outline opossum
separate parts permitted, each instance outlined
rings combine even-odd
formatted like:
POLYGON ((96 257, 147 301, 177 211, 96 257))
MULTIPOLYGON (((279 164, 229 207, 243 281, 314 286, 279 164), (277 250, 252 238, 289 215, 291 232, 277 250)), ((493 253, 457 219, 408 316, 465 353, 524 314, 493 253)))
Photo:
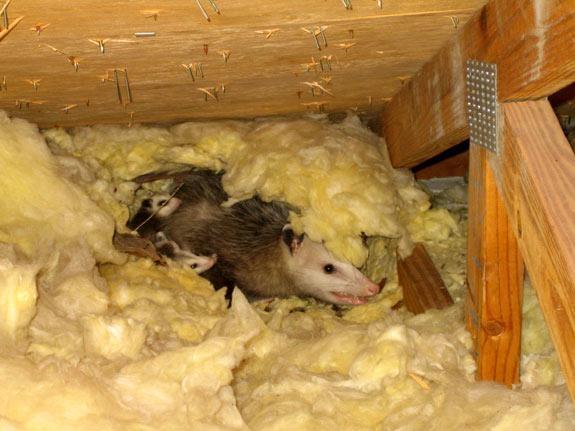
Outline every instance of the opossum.
POLYGON ((197 255, 189 251, 181 249, 176 242, 168 239, 164 232, 159 231, 154 237, 153 243, 159 253, 191 267, 195 272, 199 274, 211 268, 217 262, 217 256, 214 254, 210 256, 203 256, 197 255))
POLYGON ((179 198, 171 196, 167 194, 158 194, 142 201, 140 208, 134 216, 127 222, 127 227, 138 232, 141 237, 151 239, 159 230, 160 224, 160 220, 170 215, 182 204, 179 198))
POLYGON ((201 256, 179 247, 177 243, 168 239, 164 232, 158 231, 161 219, 170 215, 180 206, 181 202, 180 198, 165 194, 159 194, 144 200, 135 216, 128 223, 128 227, 138 232, 140 236, 151 240, 155 247, 158 253, 162 255, 189 266, 199 274, 207 270, 213 266, 218 258, 215 255, 207 256, 201 256))
POLYGON ((221 183, 221 175, 203 170, 190 172, 177 195, 183 204, 172 214, 161 219, 162 230, 181 247, 205 255, 217 254, 218 260, 214 267, 204 274, 217 288, 238 286, 245 293, 252 297, 287 296, 291 295, 312 296, 327 302, 339 304, 364 304, 369 297, 378 293, 380 288, 349 263, 337 259, 320 243, 312 241, 304 235, 296 235, 288 221, 290 207, 280 202, 265 202, 257 197, 238 202, 228 208, 221 205, 228 199, 221 183))

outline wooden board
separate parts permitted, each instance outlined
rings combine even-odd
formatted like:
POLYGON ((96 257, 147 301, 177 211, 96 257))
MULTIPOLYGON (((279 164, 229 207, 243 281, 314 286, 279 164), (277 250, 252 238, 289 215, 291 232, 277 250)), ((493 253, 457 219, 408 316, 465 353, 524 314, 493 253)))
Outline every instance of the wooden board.
POLYGON ((465 68, 467 59, 477 59, 498 64, 499 101, 544 97, 575 81, 575 56, 572 51, 575 38, 575 0, 492 0, 471 19, 457 36, 450 39, 434 58, 423 67, 386 106, 383 115, 383 130, 387 141, 392 163, 396 167, 411 167, 438 154, 468 137, 466 114, 465 68))
POLYGON ((430 309, 441 309, 452 305, 453 301, 442 280, 440 275, 427 252, 423 244, 417 243, 411 255, 404 259, 398 257, 397 264, 399 283, 403 290, 403 303, 410 312, 417 314, 422 313, 430 309))
POLYGON ((457 176, 463 177, 468 173, 469 157, 468 145, 463 148, 456 148, 459 150, 449 155, 451 149, 439 156, 428 160, 424 163, 414 168, 413 171, 416 179, 426 179, 457 176))
MULTIPOLYGON (((222 15, 214 14, 207 0, 201 0, 212 21, 206 21, 194 0, 173 0, 169 2, 151 2, 147 0, 104 0, 96 2, 87 0, 13 0, 8 12, 13 20, 21 16, 26 17, 0 44, 0 83, 6 77, 7 91, 0 90, 0 109, 34 121, 45 127, 57 124, 64 126, 99 123, 170 122, 199 118, 255 117, 317 110, 322 102, 326 111, 341 111, 346 109, 379 110, 388 99, 400 89, 405 79, 415 73, 455 31, 451 17, 458 19, 461 26, 486 0, 449 0, 385 2, 381 11, 374 0, 353 0, 353 10, 346 10, 340 0, 217 0, 222 15), (127 67, 133 102, 125 106, 119 102, 113 70, 127 67), (324 26, 328 47, 318 51, 311 35, 301 29, 324 26), (204 75, 194 82, 182 64, 202 63, 204 75), (331 95, 317 90, 314 97, 305 82, 319 82, 331 95), (331 69, 321 73, 320 56, 332 56, 331 69), (197 88, 218 88, 218 101, 205 95, 197 88), (136 38, 134 32, 155 31, 156 37, 136 38), (88 40, 108 40, 104 45, 105 53, 88 40), (269 38, 255 32, 278 28, 269 38), (69 60, 70 55, 78 62, 78 72, 69 60), (229 51, 228 62, 224 61, 223 50, 229 51), (33 28, 47 26, 38 34, 33 28), (38 79, 36 90, 32 83, 38 79)), ((120 91, 127 100, 124 77, 120 72, 120 91)))
POLYGON ((476 357, 478 379, 494 381, 510 386, 519 381, 523 285, 523 262, 502 200, 499 195, 492 171, 487 162, 486 149, 473 145, 470 149, 469 189, 468 250, 467 256, 468 294, 466 300, 467 325, 472 335, 476 357))
POLYGON ((503 120, 503 140, 499 155, 489 154, 489 160, 492 167, 524 260, 525 265, 536 291, 562 366, 571 395, 575 400, 575 171, 575 155, 570 147, 548 102, 544 101, 505 103, 502 108, 503 120))

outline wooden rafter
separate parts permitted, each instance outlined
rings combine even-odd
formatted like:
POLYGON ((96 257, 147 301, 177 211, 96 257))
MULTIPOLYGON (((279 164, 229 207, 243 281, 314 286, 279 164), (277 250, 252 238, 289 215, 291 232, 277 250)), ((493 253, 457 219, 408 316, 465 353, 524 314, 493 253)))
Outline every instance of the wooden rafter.
POLYGON ((416 179, 428 179, 442 177, 465 176, 468 171, 469 163, 469 149, 464 145, 460 148, 455 147, 435 158, 430 159, 413 170, 416 179), (452 152, 450 150, 458 150, 452 152))
POLYGON ((462 24, 487 0, 406 0, 384 3, 382 10, 371 0, 358 2, 349 11, 338 1, 275 0, 245 0, 214 2, 219 5, 221 14, 214 13, 208 6, 209 23, 194 0, 172 0, 167 2, 100 0, 74 0, 72 8, 68 0, 16 0, 9 5, 10 16, 25 16, 25 20, 0 43, 0 81, 6 76, 8 91, 0 91, 0 109, 34 122, 42 127, 88 125, 97 123, 174 122, 192 119, 240 118, 320 111, 335 112, 356 108, 360 111, 378 112, 408 77, 417 71, 456 30, 451 16, 462 24), (114 69, 120 71, 128 68, 132 98, 128 97, 123 73, 116 84, 114 69), (41 85, 35 89, 26 80, 41 80, 41 85), (62 109, 77 104, 74 109, 62 109))
POLYGON ((491 0, 485 7, 471 18, 460 32, 445 45, 433 59, 429 62, 396 94, 385 108, 383 115, 383 128, 393 165, 397 167, 411 167, 438 154, 468 137, 465 103, 465 64, 468 59, 477 59, 498 64, 499 80, 499 100, 535 99, 547 96, 575 81, 575 56, 572 51, 575 38, 575 0, 491 0))
POLYGON ((487 156, 508 215, 510 224, 515 233, 522 256, 537 294, 560 360, 571 395, 575 399, 575 226, 575 156, 566 139, 550 105, 546 100, 538 101, 515 102, 502 105, 503 137, 498 155, 491 153, 487 156))

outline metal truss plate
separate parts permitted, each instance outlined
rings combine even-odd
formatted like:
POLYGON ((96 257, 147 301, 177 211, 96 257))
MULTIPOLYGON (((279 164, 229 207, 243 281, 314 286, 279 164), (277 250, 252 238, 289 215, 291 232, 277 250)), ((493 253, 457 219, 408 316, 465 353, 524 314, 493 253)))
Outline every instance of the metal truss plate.
POLYGON ((468 60, 466 77, 467 87, 467 110, 468 122, 470 129, 470 143, 482 146, 494 152, 497 152, 498 132, 498 113, 499 109, 497 101, 497 65, 474 60, 468 60))

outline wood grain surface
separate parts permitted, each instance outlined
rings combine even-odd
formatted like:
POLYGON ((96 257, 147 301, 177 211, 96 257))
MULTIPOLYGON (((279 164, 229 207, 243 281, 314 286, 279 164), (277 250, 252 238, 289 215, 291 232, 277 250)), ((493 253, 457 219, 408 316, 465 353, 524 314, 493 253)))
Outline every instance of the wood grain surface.
POLYGON ((490 0, 484 8, 473 16, 458 35, 451 38, 446 44, 393 98, 385 107, 383 115, 383 131, 387 141, 392 163, 396 167, 412 167, 465 140, 469 135, 466 117, 466 99, 465 80, 466 60, 473 59, 496 63, 498 67, 498 86, 499 100, 535 99, 547 96, 575 81, 575 58, 573 42, 575 38, 575 0, 490 0))
POLYGON ((498 192, 493 172, 487 161, 487 150, 473 144, 470 148, 469 189, 468 247, 467 259, 468 295, 466 299, 466 307, 467 325, 472 335, 476 357, 478 379, 494 381, 510 386, 519 382, 519 372, 521 348, 523 281, 523 263, 513 231, 510 225, 505 206, 498 192))
POLYGON ((488 158, 492 167, 528 272, 536 292, 558 354, 571 395, 575 400, 575 193, 575 156, 566 139, 551 106, 546 100, 503 104, 503 138, 498 157, 491 153, 488 158))
POLYGON ((422 313, 430 309, 441 309, 452 305, 453 301, 442 280, 440 275, 422 243, 417 243, 411 255, 404 259, 398 258, 397 266, 399 282, 403 292, 403 303, 409 311, 415 314, 422 313))
POLYGON ((221 12, 216 15, 207 0, 200 1, 210 18, 208 23, 194 0, 159 2, 147 0, 13 0, 8 9, 11 20, 25 17, 0 43, 0 83, 6 78, 6 89, 0 89, 0 109, 36 122, 43 127, 58 125, 67 126, 98 123, 173 122, 197 118, 229 118, 262 116, 310 111, 379 110, 456 30, 453 19, 462 26, 485 0, 403 0, 399 2, 385 2, 382 10, 374 0, 353 0, 353 10, 346 10, 340 0, 215 0, 221 12), (192 78, 183 65, 202 63, 203 76, 192 78), (325 26, 326 49, 322 35, 317 36, 321 51, 317 49, 313 36, 301 28, 316 30, 325 26), (127 68, 133 102, 128 104, 123 68, 127 68), (119 69, 119 88, 124 100, 120 102, 113 69, 119 69), (135 32, 156 32, 154 37, 134 37, 135 32), (218 101, 200 89, 216 89, 218 101), (104 54, 98 43, 104 40, 104 54), (307 83, 319 83, 314 90, 307 83), (326 61, 331 56, 331 71, 326 61), (274 30, 268 38, 265 30, 274 30))

